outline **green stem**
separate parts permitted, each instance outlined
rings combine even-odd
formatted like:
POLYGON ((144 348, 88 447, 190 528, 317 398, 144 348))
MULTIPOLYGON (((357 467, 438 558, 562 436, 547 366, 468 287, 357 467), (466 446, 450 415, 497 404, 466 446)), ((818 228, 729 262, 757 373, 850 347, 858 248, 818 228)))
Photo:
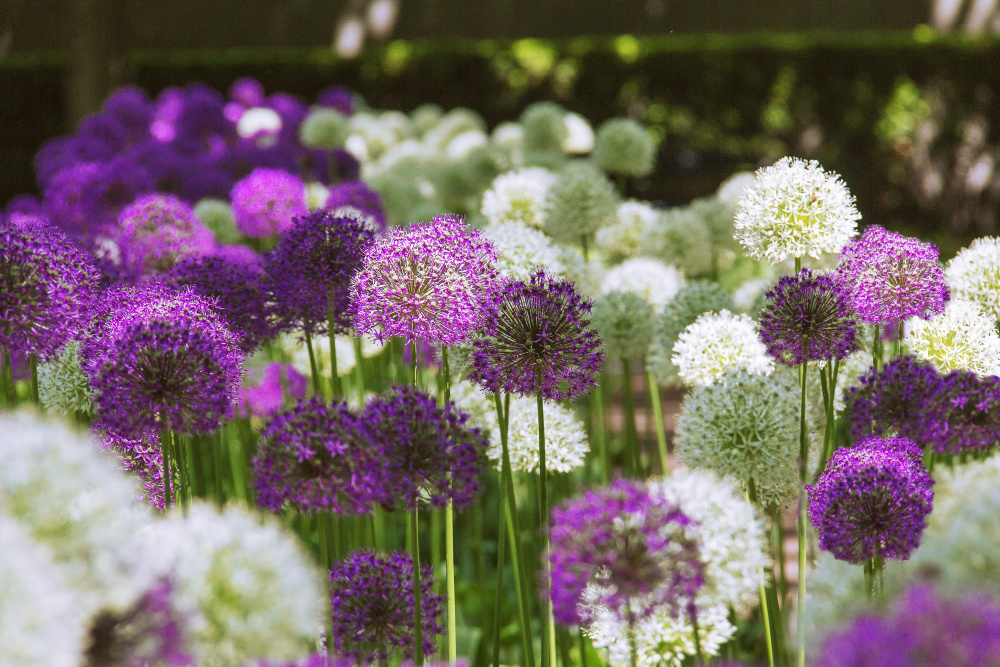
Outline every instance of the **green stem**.
POLYGON ((415 339, 411 338, 409 342, 409 347, 411 359, 411 385, 415 387, 417 386, 417 356, 415 339))
POLYGON ((359 410, 364 407, 366 390, 365 383, 364 369, 362 365, 362 344, 360 335, 353 337, 353 342, 356 360, 355 371, 355 382, 357 389, 359 410))
POLYGON ((802 269, 802 261, 801 257, 795 257, 794 260, 794 265, 795 273, 799 273, 802 269))
POLYGON ((820 454, 820 461, 817 470, 817 474, 822 472, 831 453, 834 426, 833 407, 833 403, 834 389, 830 381, 830 376, 828 372, 829 363, 820 369, 821 388, 823 397, 826 424, 825 425, 823 442, 820 454))
POLYGON ((422 667, 424 658, 421 578, 419 544, 419 530, 418 511, 415 507, 410 514, 411 547, 413 566, 413 584, 415 627, 415 655, 414 666, 422 667))
POLYGON ((322 390, 320 382, 320 376, 318 367, 310 334, 306 331, 304 335, 310 363, 310 369, 312 377, 312 384, 315 395, 320 396, 322 395, 322 390))
POLYGON ((10 348, 4 347, 0 347, 0 377, 0 385, 2 385, 2 394, 8 408, 13 408, 16 404, 16 393, 13 381, 11 353, 10 348))
POLYGON ((807 528, 806 505, 806 485, 808 449, 806 415, 807 379, 807 363, 803 363, 800 367, 800 430, 799 434, 800 444, 798 463, 799 480, 797 516, 798 550, 797 619, 797 661, 798 667, 805 667, 805 616, 806 584, 806 550, 807 528))
POLYGON ((248 496, 246 484, 246 477, 244 473, 245 464, 240 434, 236 432, 235 437, 229 438, 229 454, 234 490, 234 495, 240 500, 244 502, 248 500, 248 496))
MULTIPOLYGON (((771 622, 765 584, 766 578, 762 567, 758 567, 758 575, 761 579, 759 586, 759 600, 765 635, 766 648, 768 657, 768 667, 774 667, 775 662, 774 639, 772 635, 771 622)), ((757 502, 755 487, 751 479, 751 483, 746 490, 745 497, 748 504, 755 505, 757 502)))
POLYGON ((581 247, 583 259, 585 263, 589 261, 589 239, 587 234, 581 234, 581 247))
POLYGON ((897 324, 896 340, 895 349, 895 356, 897 357, 901 355, 902 353, 904 330, 904 321, 900 320, 897 324))
POLYGON ((638 478, 642 478, 642 467, 637 430, 635 423, 635 413, 634 396, 632 384, 632 373, 631 360, 622 357, 622 376, 625 404, 625 430, 627 446, 630 452, 633 475, 638 478))
POLYGON ((164 498, 164 512, 169 511, 171 504, 171 483, 170 442, 172 435, 169 429, 165 428, 160 431, 160 443, 162 463, 162 470, 161 470, 164 498))
POLYGON ((505 520, 507 515, 506 492, 506 485, 501 484, 501 510, 502 516, 499 522, 496 574, 493 633, 493 667, 499 667, 500 662, 500 634, 502 623, 502 606, 504 589, 505 545, 506 532, 505 527, 505 520))
POLYGON ((218 439, 213 448, 214 467, 213 470, 215 499, 220 508, 224 505, 225 500, 222 471, 222 452, 226 445, 225 428, 223 427, 218 430, 218 439))
POLYGON ((873 350, 873 368, 877 371, 881 369, 882 356, 882 346, 880 332, 880 325, 874 325, 873 350))
POLYGON ((599 382, 595 387, 590 397, 593 420, 593 427, 599 453, 601 459, 602 473, 601 477, 602 481, 605 485, 609 483, 611 474, 611 463, 606 440, 604 420, 604 406, 601 386, 599 382))
MULTIPOLYGON (((541 370, 536 367, 535 372, 537 392, 536 397, 538 424, 539 469, 538 481, 539 497, 539 528, 542 539, 542 551, 541 573, 546 591, 550 584, 550 578, 548 560, 548 552, 549 544, 547 527, 548 523, 548 495, 547 488, 548 484, 545 453, 546 448, 545 443, 543 398, 541 390, 541 370)), ((541 667, 548 667, 555 663, 554 629, 554 621, 550 596, 545 596, 542 600, 542 618, 541 667)))
POLYGON ((35 405, 40 405, 38 379, 38 357, 36 353, 29 353, 30 380, 31 398, 35 405))
POLYGON ((881 597, 884 592, 884 559, 880 555, 868 560, 864 564, 864 571, 867 599, 871 600, 875 600, 881 597))
POLYGON ((652 413, 654 424, 661 467, 661 475, 667 475, 670 470, 669 457, 667 447, 665 429, 663 418, 662 405, 660 397, 658 385, 653 374, 647 370, 647 380, 652 408, 652 413))
POLYGON ((445 511, 445 525, 447 596, 448 618, 448 658, 449 664, 454 665, 457 659, 457 623, 455 569, 454 556, 454 513, 452 501, 450 499, 445 511))
POLYGON ((580 656, 581 667, 588 667, 587 650, 587 643, 581 626, 577 632, 580 656))
POLYGON ((704 657, 701 646, 700 631, 697 616, 697 610, 695 605, 692 601, 689 608, 689 616, 692 626, 692 632, 694 641, 696 660, 696 664, 700 665, 704 665, 704 657))
POLYGON ((328 309, 329 348, 331 363, 331 378, 330 383, 331 393, 331 397, 335 398, 340 396, 341 392, 341 386, 338 371, 338 362, 336 350, 335 321, 335 315, 332 309, 328 309))

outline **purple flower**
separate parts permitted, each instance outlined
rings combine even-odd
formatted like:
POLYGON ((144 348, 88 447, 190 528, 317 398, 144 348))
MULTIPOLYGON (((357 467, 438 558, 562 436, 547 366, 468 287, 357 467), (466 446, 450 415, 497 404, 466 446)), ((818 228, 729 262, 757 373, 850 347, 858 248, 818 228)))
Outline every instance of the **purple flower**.
POLYGON ((258 383, 254 385, 246 377, 239 393, 239 411, 241 415, 264 417, 272 417, 281 409, 287 399, 301 399, 305 397, 307 389, 307 380, 290 364, 275 362, 265 367, 258 383))
MULTIPOLYGON (((374 663, 386 664, 391 656, 412 660, 415 654, 413 564, 410 556, 404 553, 379 554, 364 550, 356 552, 330 569, 333 644, 337 653, 350 658, 361 664, 374 663)), ((421 572, 422 613, 424 653, 428 655, 434 652, 436 637, 442 631, 438 620, 441 614, 442 600, 434 591, 434 579, 431 567, 422 567, 421 572)))
POLYGON ((467 425, 468 415, 461 412, 450 402, 441 407, 431 395, 413 387, 395 387, 380 395, 366 405, 363 415, 378 449, 379 472, 382 476, 378 490, 378 502, 387 507, 399 505, 413 510, 427 502, 434 507, 443 507, 451 499, 457 509, 470 505, 479 489, 478 476, 489 440, 484 433, 467 425))
POLYGON ((191 84, 181 92, 181 101, 173 123, 174 136, 171 141, 171 146, 180 153, 193 156, 200 155, 217 158, 223 155, 228 145, 232 144, 236 138, 235 128, 226 118, 223 112, 225 101, 221 94, 204 84, 191 84))
POLYGON ((363 419, 343 403, 330 404, 320 398, 313 398, 275 416, 262 433, 262 443, 254 462, 259 505, 269 510, 280 511, 287 505, 301 512, 329 511, 339 514, 361 514, 369 512, 375 491, 379 484, 375 445, 363 419))
POLYGON ((305 186, 299 178, 287 172, 275 169, 257 168, 233 187, 231 194, 233 215, 236 226, 246 235, 252 237, 270 237, 291 228, 293 224, 293 219, 308 213, 305 201, 305 186))
POLYGON ((241 77, 232 84, 228 92, 231 99, 247 107, 259 106, 263 104, 266 96, 264 87, 258 80, 248 77, 241 77))
POLYGON ((380 233, 384 233, 387 227, 387 218, 380 195, 361 181, 350 181, 341 183, 330 188, 329 195, 325 203, 325 208, 334 211, 342 207, 350 207, 356 209, 366 216, 374 220, 377 229, 380 233))
POLYGON ((1000 443, 1000 376, 980 376, 972 372, 956 369, 942 378, 936 392, 924 396, 924 402, 915 406, 924 416, 926 438, 936 452, 958 454, 967 452, 982 453, 988 451, 1000 443))
POLYGON ((813 274, 809 269, 804 269, 798 274, 781 278, 778 283, 765 294, 767 301, 759 316, 760 338, 767 348, 768 354, 787 366, 797 366, 809 361, 825 361, 844 358, 859 349, 857 324, 849 305, 847 295, 842 286, 829 276, 813 274))
POLYGON ((858 386, 851 389, 845 398, 845 413, 848 417, 849 431, 853 439, 861 439, 868 436, 883 436, 891 433, 911 439, 923 446, 927 441, 925 422, 929 413, 928 400, 938 392, 941 380, 939 373, 931 363, 911 355, 905 355, 888 361, 881 370, 870 369, 860 377, 858 386))
POLYGON ((356 328, 359 333, 368 333, 382 342, 393 335, 407 339, 426 338, 431 342, 449 345, 461 343, 478 327, 482 318, 481 298, 496 284, 496 251, 479 231, 467 226, 461 216, 444 215, 404 229, 395 228, 368 247, 362 267, 354 277, 352 288, 356 310, 356 328))
POLYGON ((106 231, 101 225, 102 221, 94 221, 88 217, 84 202, 85 193, 97 182, 101 169, 99 163, 81 162, 62 169, 52 177, 44 193, 45 206, 52 216, 54 223, 62 229, 71 238, 82 243, 89 243, 95 237, 106 231))
POLYGON ((470 379, 489 391, 531 395, 541 392, 544 398, 557 401, 572 400, 587 393, 595 385, 604 361, 600 338, 590 321, 592 303, 580 294, 570 282, 549 276, 539 270, 525 282, 511 280, 502 284, 489 295, 484 304, 484 323, 479 336, 473 342, 470 379))
POLYGON ((38 182, 42 190, 46 190, 55 174, 62 170, 82 162, 100 163, 109 160, 114 157, 113 149, 100 141, 95 139, 76 136, 67 136, 50 140, 43 145, 35 156, 34 161, 38 182))
POLYGON ((809 516, 818 534, 820 548, 829 551, 838 559, 853 563, 860 563, 876 558, 907 560, 910 554, 918 545, 932 507, 934 481, 921 464, 921 451, 910 439, 872 437, 846 448, 835 451, 826 468, 815 484, 807 487, 810 505, 809 516))
POLYGON ((914 317, 928 318, 942 312, 951 295, 939 260, 939 251, 936 246, 886 230, 879 226, 870 226, 860 238, 852 239, 840 254, 836 274, 847 290, 850 304, 859 317, 868 324, 878 325, 914 317))
POLYGON ((620 479, 600 491, 589 491, 553 510, 550 525, 551 594, 555 619, 564 624, 585 623, 588 612, 579 605, 587 584, 596 584, 600 591, 598 602, 608 608, 623 620, 633 622, 664 606, 677 610, 687 610, 704 579, 704 566, 700 560, 698 544, 686 535, 686 528, 693 522, 674 505, 649 493, 643 485, 620 479))
POLYGON ((120 212, 118 220, 121 230, 117 241, 121 254, 121 264, 124 274, 133 280, 169 272, 181 258, 209 253, 214 248, 214 238, 211 232, 198 221, 190 206, 173 196, 158 194, 143 195, 120 212))
POLYGON ((317 94, 316 101, 317 105, 336 109, 345 115, 350 115, 354 112, 355 106, 355 99, 354 94, 350 89, 339 86, 332 86, 323 89, 317 94))
POLYGON ((84 192, 82 203, 84 215, 91 225, 97 226, 111 224, 122 209, 137 199, 141 195, 155 190, 155 184, 150 174, 129 156, 119 156, 101 165, 93 183, 89 185, 84 192))
MULTIPOLYGON (((142 493, 142 500, 161 511, 165 511, 165 503, 162 474, 163 461, 157 433, 150 430, 142 431, 134 436, 125 436, 106 430, 95 431, 100 449, 107 451, 113 451, 116 455, 123 471, 136 475, 141 483, 142 493)), ((171 498, 175 499, 172 487, 171 498)))

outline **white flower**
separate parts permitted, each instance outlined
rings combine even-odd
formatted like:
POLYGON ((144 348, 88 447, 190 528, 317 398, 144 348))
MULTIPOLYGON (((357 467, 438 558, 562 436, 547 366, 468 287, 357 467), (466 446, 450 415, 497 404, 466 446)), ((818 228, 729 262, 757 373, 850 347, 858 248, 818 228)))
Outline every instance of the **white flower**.
POLYGON ((757 179, 753 172, 737 172, 725 180, 718 188, 716 192, 716 198, 726 206, 730 211, 735 212, 739 202, 745 195, 747 191, 756 185, 757 179))
POLYGON ((286 533, 274 518, 251 514, 241 507, 231 506, 220 514, 209 505, 198 502, 189 507, 186 517, 176 512, 152 526, 145 536, 162 568, 172 573, 173 587, 171 602, 177 612, 188 618, 188 644, 201 665, 216 667, 237 667, 253 659, 294 660, 304 657, 310 652, 325 613, 323 577, 295 537, 286 533))
POLYGON ((498 176, 484 194, 481 211, 491 224, 500 224, 506 222, 519 222, 531 227, 541 229, 545 221, 545 200, 549 189, 556 179, 554 174, 542 168, 527 168, 498 176))
POLYGON ((562 150, 569 154, 586 154, 593 150, 595 139, 594 131, 588 120, 579 114, 570 112, 565 114, 564 121, 566 128, 566 135, 561 144, 562 150))
POLYGON ((984 375, 1000 375, 1000 337, 995 328, 995 322, 975 303, 952 298, 944 312, 927 320, 915 318, 908 321, 903 345, 912 353, 931 362, 942 374, 958 368, 984 375))
POLYGON ((630 200, 619 204, 617 211, 616 219, 613 224, 598 230, 595 235, 595 242, 599 248, 612 257, 629 258, 643 254, 643 238, 657 223, 661 213, 647 203, 630 200))
POLYGON ((485 133, 479 130, 469 130, 458 135, 449 141, 445 150, 445 155, 449 160, 458 161, 464 159, 475 149, 487 146, 489 142, 488 138, 485 133))
POLYGON ((520 222, 506 222, 487 226, 483 231, 483 235, 493 243, 498 255, 497 268, 501 274, 517 279, 527 279, 536 268, 545 268, 547 272, 556 275, 561 275, 567 270, 560 260, 560 251, 542 231, 531 228, 520 222))
MULTIPOLYGON (((582 465, 589 448, 586 433, 582 424, 570 410, 557 403, 544 402, 546 470, 557 472, 568 472, 582 465)), ((539 466, 537 404, 535 398, 512 397, 508 422, 508 448, 512 470, 524 472, 535 472, 539 466)), ((501 467, 502 449, 498 430, 494 425, 491 446, 487 453, 488 457, 497 462, 497 469, 501 467)))
POLYGON ((601 289, 603 294, 615 291, 633 292, 641 296, 659 312, 674 297, 684 284, 683 274, 674 267, 654 259, 641 257, 628 260, 608 271, 603 278, 601 289))
POLYGON ((492 396, 485 393, 477 385, 467 380, 463 379, 451 384, 451 401, 463 412, 469 415, 468 425, 485 431, 491 439, 499 442, 498 422, 496 415, 495 402, 492 396))
POLYGON ((257 138, 261 135, 269 136, 273 141, 274 136, 282 129, 282 121, 280 116, 275 110, 265 107, 256 107, 245 110, 237 124, 236 131, 239 136, 245 138, 257 138))
POLYGON ((306 200, 307 205, 310 210, 315 211, 324 208, 329 194, 329 189, 321 183, 317 182, 311 182, 306 184, 305 188, 306 200))
POLYGON ((673 348, 672 362, 678 367, 678 375, 686 384, 697 387, 710 385, 725 372, 731 370, 744 369, 751 373, 769 375, 774 367, 774 361, 766 354, 766 348, 759 338, 756 323, 746 314, 734 315, 727 310, 723 310, 718 313, 704 313, 681 333, 673 348))
POLYGON ((759 304, 763 294, 774 282, 771 278, 759 278, 748 280, 741 284, 733 294, 733 302, 736 308, 745 313, 751 313, 754 308, 759 304))
POLYGON ((953 259, 949 261, 945 271, 947 280, 952 292, 952 298, 976 302, 993 320, 1000 320, 1000 237, 985 237, 974 240, 969 247, 959 251, 953 259))
POLYGON ((821 253, 838 253, 857 232, 856 226, 860 216, 855 206, 853 197, 839 176, 823 170, 817 162, 785 157, 771 166, 760 169, 756 175, 757 181, 738 204, 734 223, 736 240, 742 244, 750 258, 777 264, 787 257, 800 257, 807 255, 818 258, 821 253))

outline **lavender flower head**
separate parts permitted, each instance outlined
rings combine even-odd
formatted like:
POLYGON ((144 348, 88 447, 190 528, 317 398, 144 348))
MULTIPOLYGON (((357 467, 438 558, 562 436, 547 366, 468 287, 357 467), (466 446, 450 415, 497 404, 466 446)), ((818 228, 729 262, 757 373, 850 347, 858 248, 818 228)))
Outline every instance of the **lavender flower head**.
MULTIPOLYGON (((387 664, 390 656, 412 661, 415 653, 413 563, 409 555, 402 553, 380 554, 365 550, 355 552, 342 562, 333 565, 330 571, 333 646, 338 654, 351 658, 359 664, 375 663, 387 664)), ((436 637, 442 630, 438 621, 442 607, 441 597, 434 592, 434 579, 432 569, 427 566, 421 568, 423 651, 428 655, 434 652, 436 637)))
POLYGON ((869 438, 849 447, 836 450, 815 484, 807 487, 810 505, 809 516, 818 534, 820 548, 831 552, 835 558, 857 564, 876 558, 906 560, 918 545, 932 507, 934 481, 921 464, 921 451, 911 440, 904 438, 869 438))
POLYGON ((848 302, 848 298, 842 286, 829 276, 813 274, 809 269, 803 269, 799 274, 784 277, 766 293, 767 302, 759 317, 760 338, 767 348, 768 354, 787 366, 797 366, 810 361, 842 359, 859 349, 857 324, 848 302))
POLYGON ((586 609, 580 605, 585 588, 590 584, 600 587, 599 603, 610 609, 623 620, 634 622, 665 606, 677 611, 685 611, 694 601, 695 594, 704 581, 704 566, 699 557, 699 545, 687 535, 687 527, 693 523, 677 506, 651 493, 643 486, 620 479, 601 491, 590 491, 553 509, 550 526, 551 595, 555 619, 564 624, 586 622, 586 609))
POLYGON ((925 438, 936 452, 957 454, 987 452, 1000 443, 1000 376, 981 376, 969 371, 957 369, 942 377, 936 391, 925 396, 922 404, 917 404, 924 417, 923 421, 925 438))
POLYGON ((214 238, 211 232, 199 222, 190 206, 171 195, 149 194, 140 197, 122 210, 118 218, 120 229, 117 243, 121 251, 122 267, 126 275, 133 280, 152 275, 166 273, 182 258, 210 252, 214 246, 214 238))
POLYGON ((358 210, 368 218, 372 219, 378 232, 384 233, 387 227, 387 218, 380 195, 362 181, 346 181, 331 187, 324 208, 334 211, 342 207, 350 207, 358 210))
POLYGON ((441 215, 428 222, 402 229, 395 228, 367 248, 363 265, 353 279, 352 291, 356 313, 355 327, 359 333, 366 333, 382 341, 394 335, 407 339, 424 338, 433 343, 449 345, 462 343, 482 322, 481 301, 497 281, 496 252, 479 231, 467 226, 461 216, 441 215))
POLYGON ((274 362, 265 367, 259 382, 253 384, 245 380, 240 390, 239 411, 241 415, 264 417, 274 416, 282 407, 287 399, 301 399, 305 397, 307 389, 307 380, 289 363, 274 362))
POLYGON ((233 218, 239 230, 249 237, 271 237, 292 227, 294 218, 308 214, 304 183, 297 177, 287 172, 275 169, 257 168, 234 186, 231 192, 233 218))
POLYGON ((363 419, 343 403, 331 404, 320 398, 314 398, 298 404, 273 418, 262 433, 262 442, 254 463, 258 503, 267 510, 280 511, 287 505, 301 512, 330 511, 339 514, 367 513, 370 509, 373 492, 378 486, 376 454, 373 441, 363 419))
POLYGON ((926 445, 925 416, 931 414, 928 403, 930 398, 938 394, 941 381, 939 373, 931 363, 911 355, 903 355, 886 363, 880 371, 872 367, 861 377, 858 385, 850 390, 845 399, 845 414, 848 418, 849 433, 855 440, 871 436, 896 435, 912 439, 920 446, 926 445))
POLYGON ((56 173, 44 191, 44 203, 55 224, 65 231, 71 238, 80 242, 89 241, 102 230, 90 220, 84 208, 84 195, 88 188, 92 186, 100 171, 100 165, 92 162, 79 162, 66 167, 56 173))
POLYGON ((524 395, 542 394, 545 399, 557 401, 572 400, 585 394, 595 385, 604 360, 600 337, 590 322, 592 302, 581 295, 569 281, 548 276, 544 271, 537 271, 526 282, 507 280, 491 293, 484 303, 484 324, 473 345, 469 378, 490 392, 506 392, 524 395))
POLYGON ((926 319, 943 311, 950 297, 949 288, 939 261, 939 251, 936 246, 886 230, 879 226, 872 226, 867 229, 861 237, 851 240, 841 253, 836 272, 838 278, 847 289, 849 302, 860 319, 869 324, 877 325, 915 317, 926 319))

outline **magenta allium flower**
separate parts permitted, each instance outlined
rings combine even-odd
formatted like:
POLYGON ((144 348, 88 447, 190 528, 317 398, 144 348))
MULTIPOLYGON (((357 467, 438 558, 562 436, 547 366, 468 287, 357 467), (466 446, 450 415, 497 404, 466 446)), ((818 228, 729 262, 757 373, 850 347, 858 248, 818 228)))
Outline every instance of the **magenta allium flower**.
POLYGON ((356 313, 355 325, 358 332, 368 334, 381 341, 396 336, 410 340, 423 337, 433 343, 451 345, 464 342, 482 321, 481 300, 497 281, 496 251, 480 232, 468 226, 461 217, 447 215, 403 229, 395 228, 368 247, 362 267, 353 278, 352 291, 356 313))
MULTIPOLYGON (((165 510, 164 486, 162 478, 163 459, 157 433, 149 430, 141 432, 133 437, 123 436, 107 430, 99 430, 95 432, 100 449, 107 451, 112 451, 116 454, 123 471, 136 475, 141 484, 142 500, 161 511, 165 510)), ((173 491, 174 479, 171 479, 171 507, 175 498, 173 491)))
POLYGON ((625 622, 634 622, 665 606, 678 611, 687 611, 704 579, 704 566, 700 559, 698 543, 688 536, 686 528, 693 523, 678 507, 650 493, 643 485, 620 479, 603 490, 586 492, 583 496, 569 500, 553 510, 550 525, 551 595, 554 617, 563 624, 575 624, 587 621, 587 610, 580 605, 582 594, 589 583, 600 588, 599 603, 607 607, 625 622))
POLYGON ((784 277, 765 294, 767 301, 759 316, 760 338, 767 348, 768 354, 785 365, 798 366, 808 361, 825 361, 844 358, 859 349, 857 323, 842 285, 828 276, 815 274, 807 268, 797 274, 784 277))
POLYGON ((525 282, 511 280, 502 284, 489 295, 484 304, 484 323, 479 335, 473 343, 470 378, 491 393, 505 392, 523 395, 534 395, 540 391, 547 400, 572 400, 587 393, 595 385, 604 361, 600 338, 590 320, 592 302, 581 295, 570 282, 549 276, 539 270, 525 282))
POLYGON ((906 560, 918 545, 932 507, 934 482, 921 463, 921 451, 910 439, 872 437, 846 448, 835 451, 826 468, 815 484, 807 487, 810 505, 809 516, 818 534, 820 548, 829 551, 838 559, 853 563, 862 563, 875 558, 906 560))
POLYGON ((851 306, 860 318, 868 324, 878 325, 914 317, 929 318, 943 311, 950 297, 950 293, 939 258, 939 251, 936 246, 886 230, 879 226, 870 226, 860 238, 852 239, 841 253, 836 272, 838 278, 847 289, 851 306))
POLYGON ((275 362, 265 367, 259 381, 256 385, 248 376, 239 391, 239 414, 249 416, 270 417, 276 414, 282 407, 286 400, 296 400, 304 398, 307 392, 307 379, 290 364, 275 362))
POLYGON ((365 216, 373 220, 378 231, 383 234, 387 227, 387 218, 380 195, 362 181, 346 181, 331 187, 324 207, 329 210, 334 211, 342 207, 350 207, 359 211, 365 216))
POLYGON ((957 369, 942 378, 936 391, 925 396, 923 404, 916 408, 923 417, 924 436, 936 452, 958 454, 969 452, 984 453, 1000 444, 1000 376, 981 376, 973 372, 957 369))
POLYGON ((257 168, 233 187, 231 194, 233 216, 236 226, 246 235, 252 237, 270 237, 292 228, 294 218, 307 214, 304 183, 297 177, 287 172, 275 169, 257 168))
POLYGON ((845 397, 845 414, 848 418, 849 431, 853 439, 861 439, 870 436, 897 435, 912 439, 920 446, 927 444, 926 419, 928 412, 928 401, 938 393, 941 380, 939 373, 931 363, 911 355, 904 355, 888 361, 879 371, 873 367, 860 377, 858 385, 850 390, 845 397))
POLYGON ((172 195, 152 194, 141 196, 120 212, 118 219, 120 229, 118 243, 121 254, 121 263, 124 273, 134 280, 153 275, 166 273, 182 258, 210 253, 215 246, 213 234, 197 220, 190 206, 172 195))

